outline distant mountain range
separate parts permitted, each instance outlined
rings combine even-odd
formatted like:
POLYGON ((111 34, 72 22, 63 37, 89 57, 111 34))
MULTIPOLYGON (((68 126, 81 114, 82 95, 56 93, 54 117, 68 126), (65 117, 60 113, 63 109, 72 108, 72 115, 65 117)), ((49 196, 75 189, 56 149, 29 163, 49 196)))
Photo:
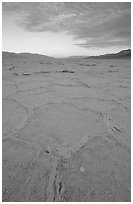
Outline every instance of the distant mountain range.
POLYGON ((96 59, 120 59, 131 58, 131 49, 126 49, 128 50, 123 50, 117 53, 107 54, 96 56, 92 56, 86 57, 84 58, 89 58, 93 59, 91 58, 96 59))
MULTIPOLYGON (((131 49, 126 49, 128 50, 123 50, 117 53, 107 54, 96 56, 86 56, 88 57, 82 56, 78 56, 68 57, 71 58, 78 58, 91 59, 89 58, 94 59, 120 59, 131 58, 131 49)), ((2 58, 10 58, 25 59, 25 58, 34 59, 38 58, 41 59, 47 58, 48 59, 53 59, 53 57, 51 57, 44 55, 39 54, 27 53, 20 53, 8 52, 4 52, 3 50, 2 54, 2 58)))
POLYGON ((49 58, 50 59, 54 57, 50 57, 45 55, 30 53, 22 53, 8 52, 4 52, 3 50, 2 54, 2 58, 5 58, 3 59, 7 58, 10 59, 8 58, 15 59, 13 58, 22 59, 26 59, 24 58, 31 59, 36 59, 37 58, 42 59, 47 58, 48 59, 49 58))

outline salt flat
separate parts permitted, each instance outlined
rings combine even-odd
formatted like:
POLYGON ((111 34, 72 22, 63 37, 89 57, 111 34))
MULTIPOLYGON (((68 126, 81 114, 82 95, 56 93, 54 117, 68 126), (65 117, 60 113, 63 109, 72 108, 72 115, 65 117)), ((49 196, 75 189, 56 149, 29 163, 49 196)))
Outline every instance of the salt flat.
POLYGON ((3 59, 3 78, 2 80, 3 114, 2 120, 3 132, 3 201, 9 202, 48 201, 89 201, 107 201, 118 202, 130 201, 131 193, 130 184, 131 171, 130 167, 131 147, 131 83, 131 61, 127 59, 110 59, 80 59, 76 58, 60 59, 15 59, 3 59))

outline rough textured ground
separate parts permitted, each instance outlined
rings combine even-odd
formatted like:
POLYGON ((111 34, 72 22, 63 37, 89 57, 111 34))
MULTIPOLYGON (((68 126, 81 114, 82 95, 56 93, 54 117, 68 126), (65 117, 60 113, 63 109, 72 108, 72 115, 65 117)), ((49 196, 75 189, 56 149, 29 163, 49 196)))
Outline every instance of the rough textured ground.
POLYGON ((46 59, 40 61, 40 59, 3 59, 3 125, 3 173, 3 201, 8 202, 23 201, 71 201, 120 201, 118 202, 130 201, 130 178, 131 174, 130 163, 130 143, 131 138, 130 123, 131 106, 130 81, 131 70, 130 60, 112 60, 70 59, 56 60, 51 58, 51 61, 46 59))

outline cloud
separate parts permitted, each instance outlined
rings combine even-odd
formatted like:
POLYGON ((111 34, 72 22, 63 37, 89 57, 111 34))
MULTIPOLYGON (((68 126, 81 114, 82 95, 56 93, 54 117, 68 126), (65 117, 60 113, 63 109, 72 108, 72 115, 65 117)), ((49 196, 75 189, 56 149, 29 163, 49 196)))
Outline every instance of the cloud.
POLYGON ((3 5, 3 19, 5 14, 10 16, 17 15, 18 17, 16 24, 24 29, 29 32, 44 32, 48 31, 55 32, 64 32, 72 36, 74 40, 79 39, 85 40, 85 43, 77 44, 79 46, 87 48, 90 47, 105 47, 121 45, 126 46, 130 46, 131 30, 131 3, 127 2, 118 2, 114 3, 112 2, 108 3, 102 2, 98 3, 98 2, 93 3, 91 2, 76 2, 74 3, 70 2, 48 3, 50 2, 42 3, 33 2, 15 3, 11 2, 9 3, 5 2, 3 5))
POLYGON ((95 25, 90 27, 92 28, 90 30, 88 26, 84 26, 83 30, 79 28, 77 29, 79 30, 75 30, 74 33, 77 34, 76 39, 79 38, 86 39, 86 42, 81 44, 76 44, 85 47, 100 47, 119 46, 130 46, 131 42, 131 18, 129 14, 125 14, 125 15, 117 17, 113 17, 113 18, 102 23, 98 23, 100 24, 96 26, 95 25))

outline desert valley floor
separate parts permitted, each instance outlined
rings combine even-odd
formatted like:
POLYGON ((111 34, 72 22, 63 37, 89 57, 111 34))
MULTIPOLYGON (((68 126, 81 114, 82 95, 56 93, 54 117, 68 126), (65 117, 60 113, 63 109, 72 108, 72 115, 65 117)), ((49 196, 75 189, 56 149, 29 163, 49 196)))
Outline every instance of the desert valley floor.
POLYGON ((131 123, 130 119, 131 111, 131 88, 130 84, 131 80, 131 60, 105 59, 85 59, 79 58, 57 59, 44 57, 42 58, 3 58, 2 83, 2 95, 3 99, 2 110, 2 129, 3 136, 2 143, 2 156, 3 160, 2 165, 3 170, 2 175, 3 180, 2 185, 3 197, 3 201, 18 202, 60 201, 65 202, 70 201, 94 201, 98 202, 105 201, 131 201, 130 195, 131 191, 130 186, 131 173, 130 164, 131 150, 130 146, 131 142, 131 123))

